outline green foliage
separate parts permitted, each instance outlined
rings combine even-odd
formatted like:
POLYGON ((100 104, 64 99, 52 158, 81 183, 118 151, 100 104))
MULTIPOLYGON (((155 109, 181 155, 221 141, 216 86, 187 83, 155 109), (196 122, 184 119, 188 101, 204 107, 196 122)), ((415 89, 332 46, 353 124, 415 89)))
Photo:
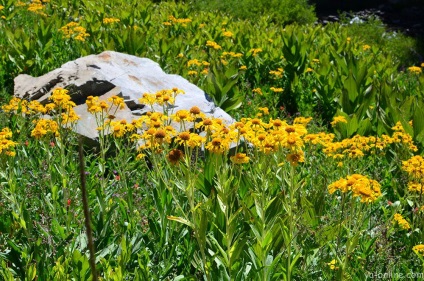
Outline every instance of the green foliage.
POLYGON ((361 23, 348 24, 349 20, 350 19, 343 19, 342 15, 342 22, 349 25, 348 31, 348 35, 352 37, 356 37, 363 41, 366 44, 373 46, 378 46, 391 54, 393 59, 402 67, 407 67, 416 63, 419 62, 419 54, 423 52, 422 46, 419 45, 419 40, 416 38, 409 37, 399 32, 389 30, 379 18, 370 17, 361 23))
POLYGON ((190 4, 200 10, 207 11, 219 11, 227 13, 235 18, 248 19, 254 21, 261 15, 265 15, 272 21, 281 25, 292 24, 290 23, 308 24, 313 23, 316 19, 316 18, 313 6, 309 4, 307 0, 283 0, 285 1, 276 0, 266 1, 262 0, 258 1, 250 0, 234 1, 236 0, 224 1, 215 0, 211 1, 199 0, 195 0, 190 4))
MULTIPOLYGON (((324 152, 322 143, 304 143, 305 162, 293 167, 286 161, 287 153, 264 153, 245 143, 237 149, 252 156, 248 164, 236 165, 229 160, 234 151, 221 155, 186 148, 184 161, 177 166, 171 165, 166 157, 170 147, 149 155, 149 161, 135 159, 139 152, 131 141, 101 134, 99 151, 87 150, 85 161, 88 192, 96 251, 96 263, 101 276, 106 280, 364 280, 368 273, 389 271, 403 273, 422 271, 422 259, 412 254, 412 247, 423 242, 422 196, 407 189, 408 176, 401 168, 403 162, 412 156, 409 139, 393 143, 382 149, 374 147, 362 158, 348 157, 349 151, 343 147, 344 159, 329 156, 324 152), (381 184, 384 198, 365 206, 343 194, 328 194, 328 186, 333 182, 354 173, 367 174, 381 184), (411 230, 401 230, 393 221, 394 213, 402 213, 412 226, 411 230), (332 270, 329 264, 333 259, 338 270, 332 270)), ((313 22, 313 9, 304 1, 226 1, 195 2, 197 10, 185 3, 137 1, 123 2, 109 1, 51 1, 43 4, 45 16, 29 11, 27 6, 19 6, 13 1, 0 0, 2 6, 0 26, 0 105, 9 101, 15 75, 23 73, 38 76, 80 56, 112 50, 150 58, 158 62, 165 71, 181 75, 205 90, 217 104, 239 119, 259 117, 266 121, 290 115, 286 121, 290 124, 298 114, 316 117, 307 131, 334 133, 337 145, 344 145, 348 137, 392 135, 396 122, 400 123, 416 144, 424 144, 424 76, 399 67, 420 63, 412 60, 404 49, 414 47, 411 39, 401 36, 383 37, 384 29, 377 20, 361 25, 299 25, 313 22), (59 30, 73 20, 90 35, 80 42, 75 34, 68 38, 59 30), (333 116, 342 116, 348 121, 329 128, 333 116), (119 22, 105 24, 103 19, 117 17, 119 22), (213 11, 217 9, 241 18, 237 19, 213 11)), ((22 108, 13 113, 0 112, 0 128, 9 127, 13 132, 16 156, 11 158, 0 151, 0 277, 5 280, 91 280, 78 179, 78 160, 75 153, 76 135, 64 129, 62 139, 52 136, 36 141, 31 135, 34 117, 23 118, 22 108)))

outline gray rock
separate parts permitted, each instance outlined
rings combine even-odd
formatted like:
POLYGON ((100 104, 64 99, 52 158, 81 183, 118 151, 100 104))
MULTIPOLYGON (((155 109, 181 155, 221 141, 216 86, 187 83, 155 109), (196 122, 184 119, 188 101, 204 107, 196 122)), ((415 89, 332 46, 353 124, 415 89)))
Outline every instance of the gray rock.
MULTIPOLYGON (((14 95, 20 98, 31 100, 37 100, 43 103, 47 103, 52 91, 59 87, 71 89, 69 93, 77 106, 74 111, 81 116, 77 126, 77 132, 88 138, 95 140, 98 135, 94 118, 87 110, 85 101, 88 96, 99 96, 100 100, 105 100, 109 97, 115 95, 123 97, 126 105, 125 109, 119 111, 116 115, 116 120, 125 119, 129 122, 150 111, 150 107, 140 104, 138 100, 145 93, 155 93, 160 90, 176 88, 183 90, 186 94, 177 96, 174 111, 185 109, 189 110, 193 106, 198 106, 203 113, 210 117, 221 118, 225 123, 230 124, 234 122, 233 118, 220 108, 216 106, 204 92, 204 91, 180 76, 165 73, 158 64, 148 59, 111 51, 107 51, 97 55, 91 55, 66 63, 59 68, 39 77, 34 77, 23 74, 16 77, 15 81, 14 95)), ((162 111, 162 106, 156 106, 154 111, 162 111)))

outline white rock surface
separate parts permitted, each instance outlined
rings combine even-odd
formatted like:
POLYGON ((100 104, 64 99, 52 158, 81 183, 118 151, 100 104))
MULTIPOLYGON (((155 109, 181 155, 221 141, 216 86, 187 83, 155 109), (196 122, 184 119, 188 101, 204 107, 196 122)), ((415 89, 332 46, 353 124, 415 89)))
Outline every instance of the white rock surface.
MULTIPOLYGON (((189 109, 193 106, 197 106, 208 116, 221 119, 228 124, 234 123, 234 119, 220 108, 215 105, 200 88, 178 75, 166 74, 155 61, 148 59, 111 51, 106 51, 98 55, 91 55, 66 63, 59 68, 39 77, 33 77, 25 74, 17 76, 14 80, 15 84, 14 93, 16 97, 32 100, 37 100, 43 103, 47 103, 52 91, 59 87, 70 89, 71 98, 77 105, 75 111, 82 117, 77 126, 77 132, 93 140, 98 136, 96 130, 97 126, 93 117, 87 112, 85 102, 87 96, 99 96, 100 100, 104 100, 113 95, 118 95, 124 98, 127 107, 116 115, 117 119, 125 119, 130 122, 150 110, 148 106, 141 105, 138 100, 145 93, 153 93, 165 89, 171 89, 175 87, 185 91, 186 95, 180 95, 176 98, 174 112, 181 109, 189 109)), ((155 111, 162 111, 162 106, 156 106, 155 111)))

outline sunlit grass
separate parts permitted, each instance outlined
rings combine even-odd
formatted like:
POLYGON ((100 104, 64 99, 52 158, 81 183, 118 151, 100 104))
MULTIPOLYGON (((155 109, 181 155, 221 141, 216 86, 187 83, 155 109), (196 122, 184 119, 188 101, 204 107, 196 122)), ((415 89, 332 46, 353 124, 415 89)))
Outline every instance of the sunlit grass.
POLYGON ((119 96, 104 100, 90 96, 86 102, 88 111, 96 119, 99 145, 85 148, 85 174, 93 233, 97 271, 103 280, 361 280, 375 273, 423 273, 424 216, 422 147, 424 126, 422 64, 417 63, 399 72, 399 59, 386 44, 356 36, 357 30, 336 24, 326 26, 296 25, 279 26, 260 16, 255 21, 238 20, 213 12, 195 12, 185 3, 124 2, 117 6, 115 1, 58 1, 27 2, 0 1, 0 42, 4 49, 0 56, 0 184, 0 277, 5 280, 91 280, 79 175, 78 136, 71 130, 79 119, 73 110, 72 91, 56 88, 47 104, 11 98, 14 77, 21 73, 38 76, 80 56, 112 50, 154 59, 168 72, 181 75, 207 92, 216 103, 237 119, 233 125, 203 114, 197 107, 175 112, 171 107, 183 92, 176 88, 152 93, 140 93, 139 102, 151 107, 158 103, 165 112, 151 112, 131 122, 109 118, 125 105, 119 96))

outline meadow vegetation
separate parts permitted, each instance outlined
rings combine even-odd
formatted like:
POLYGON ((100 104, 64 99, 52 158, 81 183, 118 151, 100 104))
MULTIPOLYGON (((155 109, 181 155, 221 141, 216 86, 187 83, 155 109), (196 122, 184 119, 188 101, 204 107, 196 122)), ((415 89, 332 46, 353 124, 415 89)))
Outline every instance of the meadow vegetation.
MULTIPOLYGON (((424 63, 408 57, 409 66, 404 67, 406 52, 398 51, 413 47, 413 40, 390 36, 377 40, 363 35, 366 26, 335 23, 324 26, 313 24, 311 20, 231 14, 234 8, 200 1, 198 7, 189 3, 134 1, 123 2, 82 0, 30 1, 0 0, 0 185, 0 275, 3 280, 92 280, 96 270, 99 280, 365 280, 384 274, 396 280, 409 276, 421 281, 424 277, 424 160, 422 156, 424 140, 424 63), (151 106, 152 111, 132 122, 113 119, 114 114, 126 105, 118 95, 104 101, 92 96, 86 100, 88 111, 96 118, 99 134, 98 147, 84 147, 84 159, 80 159, 78 137, 72 130, 78 120, 70 89, 56 88, 46 104, 13 98, 13 78, 22 73, 39 76, 73 59, 106 50, 113 50, 156 60, 166 72, 179 74, 206 91, 217 104, 238 120, 233 124, 224 124, 222 120, 209 118, 196 107, 186 110, 173 109, 172 105, 184 91, 178 88, 164 89, 156 93, 141 93, 139 102, 151 106), (87 238, 80 177, 86 185, 95 253, 95 271, 90 265, 89 247, 91 240, 87 238), (154 104, 162 105, 164 113, 153 111, 154 104), (219 6, 225 13, 211 9, 219 6)), ((301 0, 298 5, 312 13, 313 9, 301 0)), ((371 22, 367 28, 379 32, 371 22)))

